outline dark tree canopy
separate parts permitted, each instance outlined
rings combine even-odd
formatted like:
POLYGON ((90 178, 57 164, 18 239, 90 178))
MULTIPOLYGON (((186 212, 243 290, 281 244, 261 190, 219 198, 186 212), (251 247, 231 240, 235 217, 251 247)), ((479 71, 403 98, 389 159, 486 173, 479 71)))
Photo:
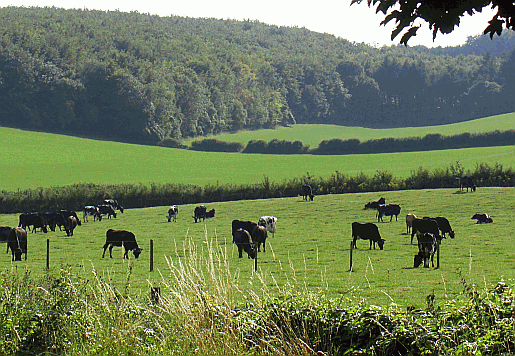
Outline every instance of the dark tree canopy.
MULTIPOLYGON (((416 19, 421 19, 428 23, 430 28, 433 32, 433 40, 435 39, 438 32, 445 34, 451 33, 460 23, 460 18, 466 14, 471 15, 482 11, 483 8, 490 6, 497 11, 493 18, 489 21, 489 25, 484 29, 484 34, 489 34, 491 38, 496 34, 500 35, 503 29, 503 25, 507 29, 515 30, 515 3, 510 0, 475 0, 453 1, 415 0, 367 0, 368 7, 377 6, 376 13, 381 12, 386 15, 381 24, 384 25, 395 19, 397 26, 393 31, 391 36, 392 40, 404 31, 400 43, 406 45, 410 38, 415 35, 420 26, 415 25, 416 19)), ((361 4, 362 0, 352 0, 351 5, 355 3, 361 4)))

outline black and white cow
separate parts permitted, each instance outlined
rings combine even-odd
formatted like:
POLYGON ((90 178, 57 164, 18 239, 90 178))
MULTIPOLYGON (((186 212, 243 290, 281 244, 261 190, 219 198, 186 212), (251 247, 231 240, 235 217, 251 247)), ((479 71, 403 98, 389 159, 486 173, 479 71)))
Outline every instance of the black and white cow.
POLYGON ((195 206, 194 212, 194 216, 193 216, 195 223, 200 222, 200 219, 202 219, 202 221, 205 221, 207 210, 206 206, 204 205, 200 205, 196 207, 195 206))
POLYGON ((27 233, 25 229, 20 227, 14 227, 11 231, 7 241, 7 254, 11 248, 12 256, 12 261, 21 261, 21 255, 25 253, 25 260, 27 260, 27 233))
POLYGON ((302 192, 303 200, 304 200, 308 201, 308 197, 310 201, 314 201, 314 195, 312 187, 308 184, 304 184, 302 187, 302 192))
POLYGON ((75 217, 77 221, 77 225, 80 226, 81 226, 81 221, 75 211, 68 210, 62 209, 59 213, 63 216, 65 220, 70 216, 71 216, 75 217))
POLYGON ((76 217, 72 216, 68 216, 65 220, 65 224, 64 225, 66 233, 68 237, 73 236, 74 229, 75 229, 78 224, 78 220, 76 217))
POLYGON ((417 236, 419 252, 414 257, 414 268, 419 267, 423 261, 425 269, 429 267, 429 260, 431 260, 432 267, 434 267, 434 263, 433 258, 436 251, 438 242, 437 238, 433 233, 426 232, 417 236))
POLYGON ((377 210, 379 206, 380 205, 384 205, 386 204, 385 199, 386 198, 382 197, 376 201, 371 201, 365 204, 364 210, 365 209, 372 209, 377 210))
POLYGON ((481 214, 477 213, 473 215, 474 216, 470 219, 475 219, 477 220, 476 224, 481 224, 492 223, 493 221, 493 220, 487 213, 481 214))
POLYGON ((420 235, 426 233, 426 232, 431 233, 439 240, 441 240, 441 236, 439 234, 439 227, 437 221, 432 219, 414 219, 412 222, 411 240, 411 244, 413 244, 413 238, 415 234, 420 235))
POLYGON ((19 216, 19 223, 18 227, 20 227, 27 230, 30 230, 30 226, 32 226, 33 227, 32 232, 36 232, 36 229, 40 228, 42 232, 46 233, 48 232, 45 221, 44 220, 41 216, 36 213, 24 213, 19 216))
POLYGON ((256 255, 256 250, 250 234, 247 230, 241 228, 234 230, 232 235, 233 237, 233 243, 237 245, 238 250, 239 258, 243 258, 243 250, 247 253, 249 259, 255 259, 256 255))
POLYGON ((85 206, 83 212, 83 220, 84 222, 88 222, 88 216, 93 216, 95 222, 98 219, 100 222, 102 219, 102 214, 101 216, 99 207, 95 206, 85 206))
POLYGON ((176 222, 176 218, 178 213, 178 207, 179 206, 175 205, 170 206, 170 207, 168 211, 167 220, 169 223, 173 219, 174 222, 176 222))
POLYGON ((108 219, 110 219, 112 215, 112 217, 116 218, 117 215, 115 211, 112 207, 112 206, 107 204, 103 204, 98 206, 100 216, 105 215, 106 215, 108 219))
POLYGON ((0 226, 0 241, 5 242, 3 241, 8 241, 9 237, 10 234, 13 229, 13 228, 6 226, 0 226))
POLYGON ((376 243, 378 244, 380 249, 383 250, 385 240, 381 238, 378 228, 375 224, 371 223, 364 223, 352 222, 352 247, 357 248, 356 242, 357 238, 370 241, 370 245, 369 249, 372 249, 372 243, 375 250, 376 243))
POLYGON ((384 205, 379 205, 377 209, 378 214, 377 212, 378 222, 383 221, 382 217, 385 216, 390 216, 390 223, 392 220, 394 215, 396 218, 396 222, 400 213, 401 209, 400 205, 394 204, 388 204, 384 205))
POLYGON ((471 177, 467 176, 460 178, 460 182, 461 186, 460 189, 466 188, 468 193, 468 190, 470 187, 471 191, 471 192, 475 192, 477 187, 476 186, 474 181, 471 177))
POLYGON ((119 213, 124 213, 124 208, 119 204, 117 200, 108 198, 109 199, 104 199, 103 204, 104 205, 110 205, 113 209, 114 210, 118 210, 121 212, 119 213))
POLYGON ((215 209, 212 209, 206 212, 206 218, 214 218, 215 216, 215 209))
POLYGON ((272 237, 276 236, 275 235, 277 221, 277 217, 273 216, 261 216, 258 222, 258 226, 262 226, 266 228, 267 232, 272 233, 272 237))
POLYGON ((109 229, 106 233, 106 241, 103 247, 104 251, 102 257, 103 259, 106 251, 109 246, 109 254, 112 259, 112 250, 114 246, 124 247, 125 251, 123 257, 124 258, 128 258, 128 252, 133 251, 134 256, 137 260, 142 251, 142 250, 138 245, 136 241, 135 236, 132 232, 124 230, 117 230, 109 229))

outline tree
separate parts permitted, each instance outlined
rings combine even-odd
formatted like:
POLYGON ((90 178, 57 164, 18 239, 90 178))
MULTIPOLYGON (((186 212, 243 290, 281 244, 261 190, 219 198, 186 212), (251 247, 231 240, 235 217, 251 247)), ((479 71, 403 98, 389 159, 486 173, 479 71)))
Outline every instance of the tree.
MULTIPOLYGON (((376 13, 381 12, 386 15, 381 24, 385 25, 392 20, 395 19, 397 26, 392 32, 391 36, 392 40, 398 35, 405 30, 400 42, 402 44, 407 45, 408 40, 415 35, 420 26, 415 25, 415 21, 419 19, 423 20, 429 24, 429 28, 433 30, 433 41, 438 33, 446 34, 453 32, 456 26, 459 26, 461 17, 466 13, 470 15, 481 12, 484 7, 491 5, 492 9, 497 8, 497 12, 484 30, 484 34, 489 34, 491 39, 495 34, 500 35, 503 29, 503 24, 506 29, 515 30, 515 5, 512 1, 500 0, 479 0, 457 1, 411 0, 367 0, 368 7, 377 6, 376 13)), ((360 4, 363 0, 351 0, 351 5, 356 3, 360 4)))

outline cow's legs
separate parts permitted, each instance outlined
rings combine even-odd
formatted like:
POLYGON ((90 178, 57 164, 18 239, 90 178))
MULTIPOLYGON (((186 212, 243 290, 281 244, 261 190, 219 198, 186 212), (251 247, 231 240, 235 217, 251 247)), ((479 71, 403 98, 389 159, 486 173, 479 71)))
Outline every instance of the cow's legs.
POLYGON ((106 257, 105 256, 105 253, 107 249, 109 246, 109 245, 107 242, 103 247, 104 251, 103 252, 102 258, 106 257))

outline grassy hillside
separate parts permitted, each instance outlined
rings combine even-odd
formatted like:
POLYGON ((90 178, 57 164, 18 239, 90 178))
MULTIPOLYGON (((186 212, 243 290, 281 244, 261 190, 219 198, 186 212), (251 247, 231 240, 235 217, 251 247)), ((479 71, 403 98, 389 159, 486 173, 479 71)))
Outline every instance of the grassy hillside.
MULTIPOLYGON (((497 130, 502 131, 515 129, 515 112, 510 114, 498 115, 460 123, 444 125, 420 127, 413 127, 386 129, 374 129, 359 127, 351 127, 332 125, 293 125, 289 127, 280 127, 275 130, 242 131, 232 134, 222 134, 209 137, 223 141, 230 142, 239 142, 245 145, 249 140, 263 140, 268 142, 273 139, 293 141, 298 140, 312 148, 316 148, 321 141, 336 138, 344 140, 351 139, 358 139, 363 142, 368 140, 393 137, 393 138, 422 137, 428 134, 438 134, 449 136, 467 132, 472 133, 483 133, 497 130)), ((189 146, 194 141, 204 140, 203 136, 198 138, 185 140, 183 143, 189 146)))
POLYGON ((419 167, 430 169, 447 167, 459 160, 465 169, 474 169, 477 162, 500 163, 507 167, 515 167, 515 147, 476 148, 444 151, 340 156, 282 155, 247 155, 236 153, 209 153, 159 147, 90 140, 73 137, 0 128, 0 135, 4 138, 0 142, 0 154, 2 158, 2 174, 0 178, 0 189, 11 191, 30 188, 60 186, 83 182, 88 183, 108 184, 139 183, 147 184, 156 183, 189 183, 197 185, 235 183, 252 183, 261 182, 266 174, 272 182, 278 182, 288 178, 301 177, 308 173, 314 176, 328 176, 336 171, 354 176, 362 172, 371 176, 378 170, 387 170, 397 177, 406 177, 419 167))

